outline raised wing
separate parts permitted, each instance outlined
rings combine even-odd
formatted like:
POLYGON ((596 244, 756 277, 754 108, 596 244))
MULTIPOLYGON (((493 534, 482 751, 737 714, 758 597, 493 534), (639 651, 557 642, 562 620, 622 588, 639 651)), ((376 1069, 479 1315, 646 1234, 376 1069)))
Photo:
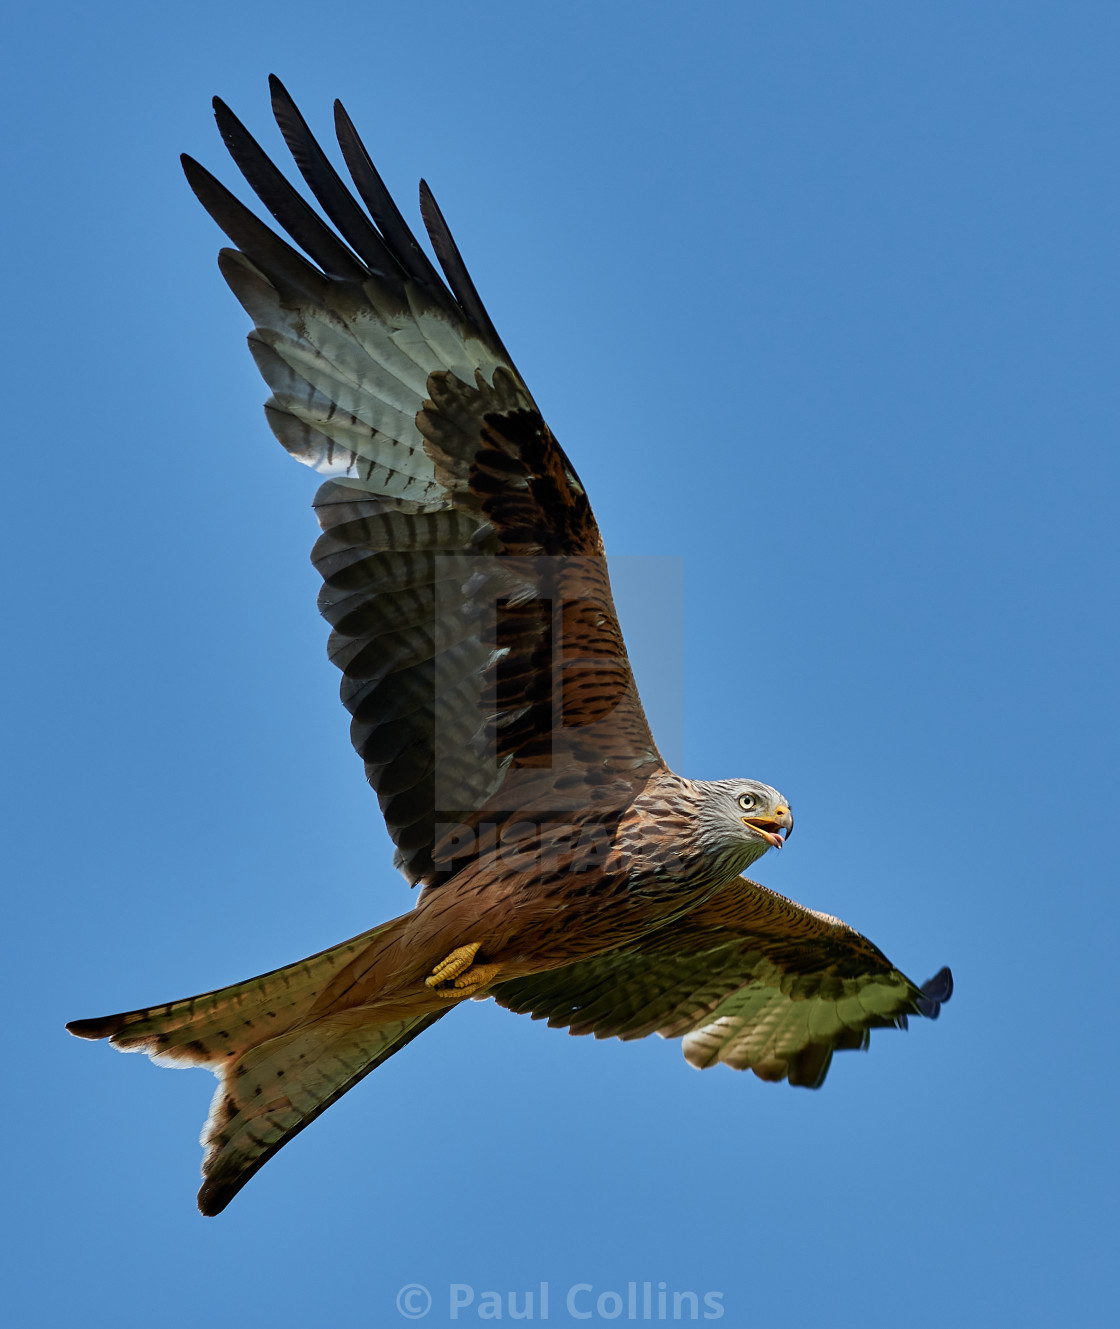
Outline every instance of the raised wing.
POLYGON ((630 947, 558 969, 498 984, 491 992, 500 1005, 578 1034, 635 1039, 657 1032, 665 1037, 683 1037, 683 1052, 690 1064, 703 1069, 721 1062, 764 1079, 815 1088, 824 1082, 834 1050, 867 1048, 872 1027, 906 1027, 908 1014, 935 1018, 952 993, 952 973, 944 968, 920 989, 896 969, 870 941, 837 919, 803 907, 746 878, 739 878, 692 912, 630 947))
POLYGON ((436 844, 453 845, 457 866, 469 855, 470 828, 510 813, 625 805, 661 763, 638 699, 611 596, 601 539, 584 490, 500 342, 430 191, 421 184, 421 211, 447 286, 410 232, 340 104, 335 105, 339 144, 366 213, 335 171, 278 79, 270 80, 275 116, 304 180, 336 230, 332 230, 283 176, 228 108, 214 99, 219 131, 244 177, 302 254, 273 232, 191 158, 182 159, 191 188, 236 246, 220 254, 222 274, 255 323, 249 348, 273 394, 265 410, 278 441, 295 457, 327 477, 314 502, 323 532, 311 556, 325 579, 319 607, 333 627, 328 654, 343 672, 342 698, 353 717, 352 736, 397 847, 396 863, 412 881, 437 882, 450 864, 436 844))

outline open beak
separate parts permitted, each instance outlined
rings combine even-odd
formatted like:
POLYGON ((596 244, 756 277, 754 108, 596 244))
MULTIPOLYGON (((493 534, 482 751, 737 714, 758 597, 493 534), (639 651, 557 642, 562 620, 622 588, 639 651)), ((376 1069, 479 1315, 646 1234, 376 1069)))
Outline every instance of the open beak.
POLYGON ((742 821, 760 834, 773 847, 780 849, 792 833, 793 819, 790 809, 784 804, 778 806, 770 817, 743 817, 742 821))

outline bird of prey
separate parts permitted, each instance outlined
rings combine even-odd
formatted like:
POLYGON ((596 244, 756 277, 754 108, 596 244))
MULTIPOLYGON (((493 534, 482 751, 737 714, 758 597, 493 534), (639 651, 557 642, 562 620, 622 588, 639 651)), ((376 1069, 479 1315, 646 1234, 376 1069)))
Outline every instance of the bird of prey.
POLYGON ((947 968, 919 988, 843 921, 803 907, 740 874, 793 830, 789 801, 756 779, 693 781, 671 772, 660 757, 636 691, 611 594, 602 542, 586 493, 494 328, 430 190, 421 182, 420 209, 444 281, 404 221, 341 104, 335 104, 337 138, 357 196, 345 185, 278 79, 271 80, 273 111, 296 166, 332 228, 275 166, 230 110, 215 98, 218 129, 246 181, 293 243, 289 244, 189 157, 182 160, 192 190, 235 247, 220 251, 220 271, 254 323, 249 349, 271 391, 265 414, 283 448, 326 478, 313 501, 323 532, 312 553, 354 743, 395 844, 395 864, 420 891, 413 910, 310 958, 216 992, 67 1026, 73 1034, 148 1053, 157 1063, 206 1066, 220 1078, 205 1131, 201 1212, 215 1215, 279 1148, 372 1070, 467 998, 493 997, 500 1005, 597 1038, 682 1037, 685 1058, 699 1069, 722 1063, 768 1080, 820 1087, 835 1050, 866 1048, 872 1027, 904 1027, 908 1015, 936 1017, 953 984, 947 968))

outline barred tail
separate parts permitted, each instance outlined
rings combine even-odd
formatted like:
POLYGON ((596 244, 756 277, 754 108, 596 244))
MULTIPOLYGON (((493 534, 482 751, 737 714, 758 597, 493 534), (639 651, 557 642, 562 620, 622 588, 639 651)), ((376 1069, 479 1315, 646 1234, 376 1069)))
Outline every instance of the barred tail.
POLYGON ((198 1207, 204 1215, 216 1215, 274 1154, 360 1080, 447 1012, 446 1008, 412 1017, 376 1024, 376 1012, 350 1011, 266 1041, 218 1070, 219 1082, 201 1138, 205 1151, 203 1166, 204 1183, 198 1194, 198 1207))
POLYGON ((382 949, 376 941, 390 941, 407 921, 406 915, 284 968, 206 994, 137 1011, 69 1023, 66 1029, 80 1038, 106 1039, 123 1051, 144 1051, 159 1065, 208 1067, 220 1079, 201 1138, 205 1153, 199 1208, 206 1215, 216 1214, 275 1152, 362 1078, 446 1012, 439 1010, 406 1018, 386 1012, 379 1020, 376 1002, 340 1010, 332 996, 344 994, 368 975, 382 949))

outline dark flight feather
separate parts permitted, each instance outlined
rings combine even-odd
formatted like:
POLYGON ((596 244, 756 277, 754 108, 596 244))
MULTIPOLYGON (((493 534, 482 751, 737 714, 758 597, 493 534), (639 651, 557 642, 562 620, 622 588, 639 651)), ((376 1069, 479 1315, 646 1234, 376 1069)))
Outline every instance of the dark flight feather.
POLYGON ((302 255, 262 222, 204 167, 187 154, 182 154, 180 160, 189 185, 201 204, 238 250, 259 267, 268 271, 270 277, 309 301, 323 302, 327 297, 328 281, 302 255))
POLYGON ((431 242, 452 291, 467 316, 509 363, 511 368, 515 368, 480 298, 444 217, 426 181, 421 179, 419 192, 421 213, 431 242))
POLYGON ((328 216, 349 244, 370 270, 387 282, 394 283, 405 270, 356 201, 327 157, 282 83, 274 74, 269 79, 275 118, 287 145, 303 177, 328 216))
POLYGON ((382 234, 407 272, 428 295, 446 309, 452 308, 452 302, 437 271, 417 241, 391 196, 341 102, 335 101, 335 118, 337 137, 347 166, 358 192, 382 234))
POLYGON ((266 155, 249 132, 220 98, 214 97, 213 104, 216 121, 224 142, 246 181, 291 238, 330 276, 339 280, 361 282, 368 274, 364 266, 338 238, 266 155))

